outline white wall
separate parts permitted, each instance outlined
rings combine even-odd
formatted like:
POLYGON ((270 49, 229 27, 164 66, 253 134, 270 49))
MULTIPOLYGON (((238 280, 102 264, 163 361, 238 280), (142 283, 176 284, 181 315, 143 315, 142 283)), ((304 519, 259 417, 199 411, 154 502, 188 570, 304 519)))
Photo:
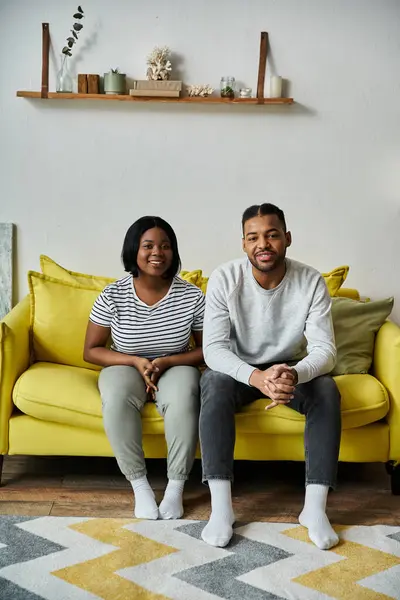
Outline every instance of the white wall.
POLYGON ((0 183, 0 221, 11 221, 17 225, 17 297, 26 294, 26 270, 39 268, 39 253, 46 253, 70 269, 113 276, 122 274, 119 255, 126 228, 139 216, 155 212, 170 221, 177 231, 184 268, 202 268, 207 274, 221 262, 241 255, 239 223, 242 211, 250 204, 271 201, 284 208, 294 239, 291 255, 324 271, 345 263, 351 266, 348 284, 375 298, 396 295, 395 317, 400 318, 400 2, 393 0, 279 0, 151 0, 81 0, 86 13, 85 26, 76 50, 75 72, 103 72, 117 65, 131 77, 144 78, 146 54, 156 45, 168 44, 181 58, 181 70, 186 83, 207 82, 217 87, 222 74, 229 74, 256 90, 260 30, 270 32, 272 67, 291 82, 291 92, 298 104, 291 107, 214 107, 67 101, 62 102, 16 99, 16 89, 40 90, 41 46, 41 21, 49 21, 55 58, 51 65, 51 89, 55 90, 55 76, 59 54, 69 30, 78 0, 60 3, 49 0, 0 0, 0 183))

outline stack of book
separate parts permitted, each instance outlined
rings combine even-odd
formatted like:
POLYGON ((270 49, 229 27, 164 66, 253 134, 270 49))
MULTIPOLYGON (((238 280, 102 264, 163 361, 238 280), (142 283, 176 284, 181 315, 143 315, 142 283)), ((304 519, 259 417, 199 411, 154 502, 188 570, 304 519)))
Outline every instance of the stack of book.
POLYGON ((128 91, 131 96, 175 97, 179 97, 182 89, 182 81, 168 81, 140 80, 133 80, 133 87, 128 91))

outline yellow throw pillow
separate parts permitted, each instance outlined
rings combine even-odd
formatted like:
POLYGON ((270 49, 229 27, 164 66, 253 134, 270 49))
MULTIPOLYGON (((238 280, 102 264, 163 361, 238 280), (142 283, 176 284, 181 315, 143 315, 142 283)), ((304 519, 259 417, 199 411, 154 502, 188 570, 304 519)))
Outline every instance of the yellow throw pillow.
POLYGON ((202 276, 202 270, 196 270, 192 271, 180 271, 180 277, 185 280, 195 285, 202 290, 204 294, 206 293, 208 278, 202 276))
POLYGON ((115 279, 91 275, 70 271, 58 264, 50 258, 44 255, 40 255, 40 265, 43 274, 70 283, 76 283, 82 285, 87 288, 94 289, 101 291, 109 284, 115 281, 115 279))
POLYGON ((42 361, 100 370, 101 367, 87 363, 83 359, 83 352, 85 336, 90 313, 94 302, 99 294, 99 289, 86 288, 77 283, 63 281, 46 275, 30 271, 28 277, 30 291, 31 315, 30 330, 34 356, 36 361, 42 361))
POLYGON ((179 275, 181 278, 199 287, 198 282, 201 281, 202 277, 202 270, 194 270, 192 271, 181 271, 179 275))
POLYGON ((337 291, 336 297, 343 297, 348 298, 354 300, 360 301, 360 294, 358 290, 357 289, 349 288, 345 288, 341 287, 338 292, 337 291))
POLYGON ((210 279, 207 277, 202 277, 198 285, 198 287, 202 290, 204 294, 206 294, 208 281, 210 279))
POLYGON ((328 273, 322 273, 323 278, 324 277, 329 293, 331 297, 336 296, 340 288, 343 284, 347 277, 349 269, 349 266, 342 266, 335 269, 328 273))

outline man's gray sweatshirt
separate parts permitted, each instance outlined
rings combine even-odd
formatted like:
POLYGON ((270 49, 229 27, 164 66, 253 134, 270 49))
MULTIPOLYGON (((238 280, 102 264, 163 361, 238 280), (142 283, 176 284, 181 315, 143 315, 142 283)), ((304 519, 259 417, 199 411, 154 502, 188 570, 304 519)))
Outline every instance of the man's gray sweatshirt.
POLYGON ((215 270, 210 277, 207 288, 203 338, 203 345, 206 364, 212 369, 229 375, 238 381, 248 384, 255 366, 278 362, 291 362, 298 374, 298 383, 305 383, 332 370, 336 360, 336 350, 331 315, 331 300, 324 279, 316 269, 286 257, 286 275, 276 288, 269 290, 262 288, 254 278, 251 263, 245 258, 228 262, 215 270))

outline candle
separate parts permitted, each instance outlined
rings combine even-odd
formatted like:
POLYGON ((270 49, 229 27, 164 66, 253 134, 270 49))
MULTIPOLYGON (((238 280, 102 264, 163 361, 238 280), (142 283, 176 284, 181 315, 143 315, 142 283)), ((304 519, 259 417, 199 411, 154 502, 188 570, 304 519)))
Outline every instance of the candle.
POLYGON ((270 97, 273 98, 278 98, 282 97, 282 77, 278 76, 272 76, 270 80, 270 97))

